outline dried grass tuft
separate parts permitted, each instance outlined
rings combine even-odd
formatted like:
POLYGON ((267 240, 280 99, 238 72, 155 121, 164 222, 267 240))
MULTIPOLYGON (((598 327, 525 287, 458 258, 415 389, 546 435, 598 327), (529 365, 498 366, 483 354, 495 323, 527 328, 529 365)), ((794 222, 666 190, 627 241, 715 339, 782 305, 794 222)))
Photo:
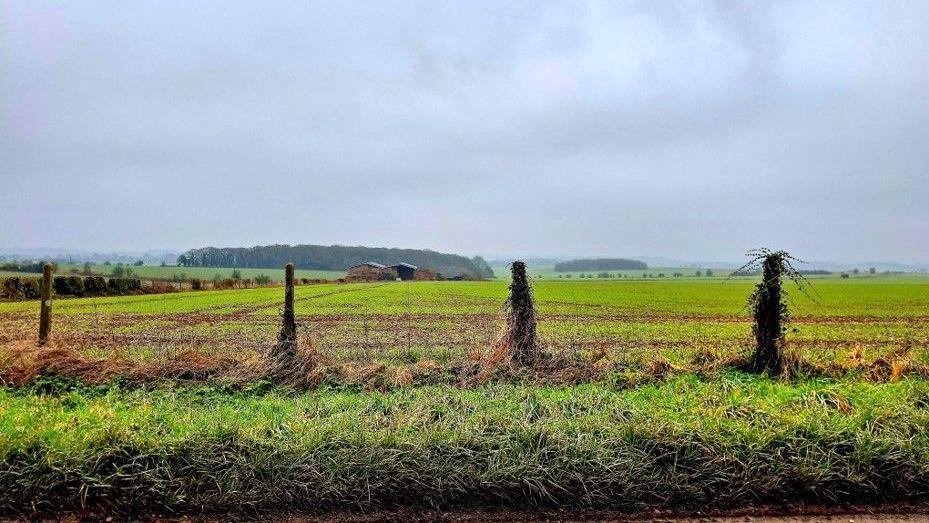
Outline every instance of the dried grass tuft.
POLYGON ((160 361, 134 361, 121 358, 95 358, 84 355, 78 351, 51 339, 43 347, 30 340, 16 340, 4 346, 5 357, 0 374, 0 383, 17 386, 26 385, 40 376, 51 376, 77 379, 90 384, 97 384, 119 378, 130 381, 146 382, 162 379, 191 380, 203 380, 228 374, 240 367, 240 363, 230 358, 209 355, 193 351, 181 351, 160 361))
POLYGON ((411 385, 413 382, 413 374, 407 366, 402 366, 397 368, 394 374, 393 379, 393 385, 396 387, 405 387, 411 385))
POLYGON ((663 380, 673 373, 676 369, 668 360, 660 356, 657 356, 646 363, 646 370, 650 376, 658 380, 663 380))
POLYGON ((891 369, 890 381, 895 382, 902 378, 906 372, 910 367, 910 362, 905 360, 898 360, 893 361, 891 369))

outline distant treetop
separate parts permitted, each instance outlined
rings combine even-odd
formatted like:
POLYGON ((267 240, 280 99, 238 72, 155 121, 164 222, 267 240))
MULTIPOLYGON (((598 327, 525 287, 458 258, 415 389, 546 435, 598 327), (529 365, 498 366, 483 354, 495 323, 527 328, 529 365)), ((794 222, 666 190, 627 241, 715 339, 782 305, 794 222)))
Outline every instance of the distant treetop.
POLYGON ((580 259, 558 263, 554 267, 554 271, 559 272, 594 271, 625 270, 643 270, 648 268, 647 264, 637 260, 618 258, 602 258, 600 259, 580 259))

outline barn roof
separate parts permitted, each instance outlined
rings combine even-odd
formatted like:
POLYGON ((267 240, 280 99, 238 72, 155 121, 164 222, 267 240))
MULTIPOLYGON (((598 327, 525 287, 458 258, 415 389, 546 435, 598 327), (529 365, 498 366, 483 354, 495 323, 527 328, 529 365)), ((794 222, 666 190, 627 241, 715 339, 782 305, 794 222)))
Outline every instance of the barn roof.
POLYGON ((375 268, 382 269, 386 268, 386 266, 382 264, 370 261, 354 265, 349 267, 349 269, 356 268, 356 267, 369 266, 375 268))
POLYGON ((414 270, 418 268, 417 266, 407 263, 402 262, 397 264, 389 266, 388 268, 403 267, 409 268, 414 270))

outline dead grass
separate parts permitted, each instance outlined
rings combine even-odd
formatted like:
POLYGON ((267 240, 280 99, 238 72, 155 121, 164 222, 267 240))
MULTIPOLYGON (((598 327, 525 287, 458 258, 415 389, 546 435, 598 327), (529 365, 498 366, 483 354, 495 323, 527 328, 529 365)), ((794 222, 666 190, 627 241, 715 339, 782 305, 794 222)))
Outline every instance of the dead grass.
POLYGON ((27 384, 40 376, 54 376, 78 379, 86 383, 95 384, 117 379, 145 382, 169 379, 199 381, 228 374, 242 364, 230 358, 208 355, 194 351, 180 351, 160 361, 142 361, 119 358, 95 358, 86 356, 77 351, 51 339, 45 346, 39 346, 35 341, 15 341, 6 345, 2 368, 0 368, 0 384, 18 386, 27 384))
MULTIPOLYGON (((77 379, 89 384, 99 384, 115 380, 138 383, 155 383, 168 380, 195 382, 218 380, 242 384, 264 380, 300 390, 329 386, 385 391, 404 387, 438 384, 454 385, 467 388, 493 382, 518 382, 545 385, 566 385, 615 379, 610 376, 621 376, 623 387, 662 382, 676 375, 689 372, 707 375, 726 369, 750 370, 750 360, 745 356, 725 355, 711 349, 702 350, 684 363, 670 361, 657 353, 649 359, 617 360, 614 352, 601 347, 582 355, 568 355, 543 351, 535 366, 529 367, 515 364, 504 349, 491 350, 481 354, 477 350, 468 358, 440 363, 429 358, 413 363, 393 363, 386 361, 336 362, 322 354, 312 336, 302 336, 299 343, 301 359, 312 364, 294 371, 287 382, 271 381, 266 359, 258 352, 230 356, 191 349, 184 349, 164 354, 152 360, 133 359, 124 351, 114 351, 110 356, 94 357, 60 339, 53 339, 43 348, 33 340, 16 340, 6 343, 0 353, 0 385, 25 386, 42 375, 77 379)), ((859 347, 843 361, 810 362, 787 347, 784 353, 780 379, 837 378, 855 374, 871 382, 895 382, 910 376, 929 377, 929 367, 913 361, 907 349, 868 361, 859 347)))

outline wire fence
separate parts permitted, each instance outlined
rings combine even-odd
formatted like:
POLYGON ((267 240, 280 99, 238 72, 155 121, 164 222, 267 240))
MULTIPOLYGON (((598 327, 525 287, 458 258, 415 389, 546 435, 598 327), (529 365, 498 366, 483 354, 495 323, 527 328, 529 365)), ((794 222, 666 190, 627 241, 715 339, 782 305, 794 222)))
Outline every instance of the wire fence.
MULTIPOLYGON (((389 359, 411 363, 419 360, 454 361, 485 352, 494 343, 503 326, 502 297, 464 295, 454 283, 441 287, 431 301, 416 300, 416 283, 391 283, 373 286, 299 287, 297 320, 302 343, 310 344, 323 356, 338 363, 389 359), (389 296, 388 306, 377 299, 389 296)), ((228 300, 220 307, 201 301, 199 292, 123 297, 115 305, 113 300, 56 300, 52 336, 57 342, 95 357, 162 360, 190 351, 240 360, 264 353, 275 343, 280 324, 278 312, 282 298, 275 294, 253 295, 251 290, 241 299, 228 300)), ((539 339, 549 353, 595 357, 608 354, 613 361, 626 362, 661 357, 673 361, 686 361, 708 351, 721 355, 743 352, 751 346, 751 329, 748 317, 702 318, 619 317, 616 310, 594 311, 580 296, 556 304, 543 301, 538 308, 539 339), (686 333, 674 333, 675 326, 689 322, 686 333), (719 327, 728 322, 733 326, 720 333, 719 327)), ((927 329, 916 324, 898 336, 852 326, 845 336, 788 333, 791 346, 805 357, 838 360, 862 345, 889 352, 927 346, 927 329)), ((0 318, 0 344, 22 339, 35 339, 38 317, 31 308, 24 313, 4 313, 0 318)))
MULTIPOLYGON (((120 301, 120 306, 145 304, 146 313, 120 312, 98 300, 54 314, 53 337, 57 342, 91 356, 108 358, 166 360, 186 352, 236 359, 248 358, 266 352, 275 342, 280 325, 277 298, 216 309, 187 302, 198 298, 189 294, 166 294, 134 297, 120 301)), ((448 294, 437 304, 416 303, 409 294, 389 307, 389 312, 368 304, 364 295, 321 313, 298 313, 297 318, 301 343, 310 344, 323 356, 334 362, 392 360, 410 363, 427 359, 443 362, 459 360, 483 353, 494 343, 504 325, 502 305, 489 302, 473 310, 468 307, 474 303, 456 294, 454 287, 449 287, 448 294)), ((684 358, 696 348, 718 346, 718 341, 699 337, 674 340, 655 340, 644 334, 640 337, 617 334, 610 319, 581 313, 582 305, 561 303, 558 313, 547 313, 543 305, 538 315, 539 339, 546 351, 574 356, 609 354, 614 360, 648 359, 658 355, 671 359, 684 358), (575 310, 565 314, 565 307, 575 310)), ((13 339, 34 336, 35 318, 22 315, 9 318, 13 339)), ((305 304, 313 304, 316 294, 297 298, 305 304)))

